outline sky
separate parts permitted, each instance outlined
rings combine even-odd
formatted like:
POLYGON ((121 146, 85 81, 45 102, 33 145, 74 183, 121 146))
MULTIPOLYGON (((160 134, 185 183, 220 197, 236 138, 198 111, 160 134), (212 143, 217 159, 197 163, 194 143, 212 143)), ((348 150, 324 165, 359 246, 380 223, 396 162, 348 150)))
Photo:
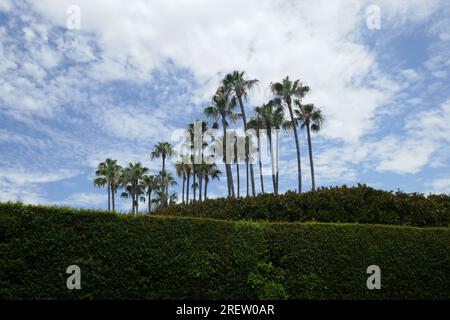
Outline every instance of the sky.
MULTIPOLYGON (((318 186, 367 184, 380 189, 427 193, 450 193, 450 3, 446 0, 344 1, 186 0, 171 1, 111 0, 46 0, 24 1, 0 0, 0 200, 91 208, 107 208, 106 190, 92 187, 97 164, 109 157, 123 165, 139 161, 156 174, 161 168, 160 160, 150 160, 150 153, 154 144, 160 141, 172 141, 173 133, 197 119, 204 119, 203 110, 209 103, 222 77, 233 70, 244 70, 249 78, 259 80, 259 86, 251 92, 245 104, 249 117, 254 107, 271 99, 270 84, 287 76, 300 80, 312 88, 304 100, 321 108, 326 117, 323 130, 312 136, 318 186)), ((280 192, 296 188, 295 147, 291 131, 281 133, 280 168, 280 192)), ((300 134, 304 189, 311 188, 305 131, 300 134)), ((210 198, 226 195, 225 176, 220 182, 213 181, 209 187, 210 198)), ((129 210, 129 201, 119 198, 117 207, 123 211, 129 210)), ((268 174, 265 179, 266 190, 271 192, 271 179, 268 174)), ((181 184, 172 191, 180 191, 181 184)))

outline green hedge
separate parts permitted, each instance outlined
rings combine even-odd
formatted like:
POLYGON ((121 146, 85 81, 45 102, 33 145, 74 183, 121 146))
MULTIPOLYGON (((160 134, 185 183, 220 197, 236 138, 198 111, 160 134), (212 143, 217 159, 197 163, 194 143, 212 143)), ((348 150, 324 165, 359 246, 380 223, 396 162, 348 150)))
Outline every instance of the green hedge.
POLYGON ((203 217, 228 220, 252 220, 341 222, 375 224, 388 224, 418 226, 449 226, 450 220, 450 195, 430 195, 426 198, 424 195, 415 193, 409 194, 401 192, 396 193, 373 189, 364 185, 359 185, 348 189, 348 187, 323 188, 316 191, 299 194, 291 192, 282 195, 266 194, 253 197, 235 199, 229 198, 214 199, 187 205, 180 204, 157 211, 161 215, 203 217))
POLYGON ((92 211, 26 206, 18 204, 0 204, 0 299, 20 298, 111 299, 115 298, 176 299, 373 299, 419 298, 450 299, 450 230, 446 228, 419 228, 392 226, 321 223, 284 223, 219 221, 208 219, 146 216, 136 218, 92 211), (367 290, 366 285, 366 267, 373 264, 381 266, 382 290, 367 290), (67 290, 65 269, 74 263, 81 268, 81 290, 67 290))

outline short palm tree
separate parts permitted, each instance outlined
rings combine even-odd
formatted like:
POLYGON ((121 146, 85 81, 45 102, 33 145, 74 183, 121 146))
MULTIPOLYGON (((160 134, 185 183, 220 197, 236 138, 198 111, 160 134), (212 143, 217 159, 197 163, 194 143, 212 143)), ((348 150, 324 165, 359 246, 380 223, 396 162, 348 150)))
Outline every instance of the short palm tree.
MULTIPOLYGON (((241 114, 245 132, 247 129, 247 121, 246 114, 243 102, 243 99, 246 99, 250 90, 254 88, 258 83, 258 79, 245 79, 245 71, 233 71, 233 72, 225 76, 222 82, 223 86, 229 91, 231 95, 237 99, 239 103, 241 111, 241 114)), ((254 175, 253 164, 254 163, 250 162, 250 171, 252 191, 252 195, 255 196, 255 190, 254 175)), ((249 170, 249 142, 247 137, 246 142, 246 169, 248 173, 249 170)), ((249 179, 247 174, 247 189, 249 189, 249 179)))
POLYGON ((112 211, 115 211, 115 194, 119 186, 120 179, 122 171, 122 168, 117 164, 117 160, 113 160, 109 158, 99 164, 95 174, 97 177, 94 181, 94 186, 102 187, 107 186, 108 198, 108 211, 111 211, 111 205, 112 203, 112 211))
POLYGON ((225 164, 227 178, 228 196, 235 197, 234 187, 231 166, 230 162, 234 159, 228 159, 227 154, 228 149, 231 147, 227 145, 227 135, 226 131, 229 125, 229 121, 236 122, 238 115, 235 114, 234 111, 236 107, 236 100, 230 97, 230 91, 223 87, 219 87, 215 94, 213 99, 212 104, 204 109, 204 114, 209 118, 213 119, 213 128, 219 128, 219 121, 221 122, 223 131, 223 160, 225 164))
POLYGON ((137 214, 139 210, 139 201, 146 199, 142 197, 145 193, 144 187, 142 183, 143 176, 148 172, 148 168, 142 166, 141 163, 129 163, 128 167, 123 169, 123 173, 121 179, 121 183, 125 190, 121 195, 124 198, 130 198, 132 202, 132 208, 131 212, 134 214, 137 214))
MULTIPOLYGON (((166 159, 174 154, 173 146, 168 142, 160 142, 156 144, 155 143, 153 151, 151 153, 151 159, 157 158, 161 158, 162 160, 162 172, 165 172, 165 169, 166 159)), ((162 180, 161 183, 162 190, 166 189, 165 188, 165 187, 162 180)))
POLYGON ((316 188, 313 158, 311 136, 311 132, 319 132, 321 129, 324 121, 324 117, 321 110, 312 104, 308 104, 302 105, 300 102, 296 101, 298 108, 295 112, 296 114, 296 119, 300 124, 302 129, 306 127, 308 144, 310 165, 311 173, 312 189, 314 192, 316 188))
POLYGON ((159 190, 160 186, 160 180, 158 176, 154 175, 144 175, 142 179, 142 184, 146 191, 148 204, 148 209, 149 213, 152 213, 152 206, 151 208, 152 200, 152 192, 159 190))
POLYGON ((293 101, 296 99, 300 101, 309 90, 309 86, 304 86, 299 80, 291 81, 288 76, 280 82, 274 83, 271 86, 272 90, 276 96, 280 101, 286 105, 289 111, 291 126, 293 130, 295 140, 297 156, 298 178, 298 192, 301 193, 302 191, 302 176, 301 167, 300 146, 297 132, 297 128, 295 124, 294 114, 293 109, 293 101))
MULTIPOLYGON (((166 171, 162 171, 159 173, 160 179, 162 182, 162 186, 164 186, 164 188, 162 187, 160 188, 162 192, 163 192, 167 195, 169 195, 169 187, 177 185, 177 183, 175 179, 171 173, 166 171)), ((167 203, 164 205, 168 205, 168 203, 167 203)), ((166 198, 169 200, 169 197, 166 198)))

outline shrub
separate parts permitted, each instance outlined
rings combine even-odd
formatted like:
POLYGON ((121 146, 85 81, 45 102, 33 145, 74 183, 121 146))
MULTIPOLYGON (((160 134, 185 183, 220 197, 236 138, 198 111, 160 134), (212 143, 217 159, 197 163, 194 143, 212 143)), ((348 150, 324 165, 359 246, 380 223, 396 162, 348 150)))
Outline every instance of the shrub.
POLYGON ((18 204, 0 204, 0 299, 7 299, 208 299, 343 299, 416 299, 421 298, 450 299, 450 230, 446 228, 417 228, 398 226, 315 223, 282 223, 221 221, 208 219, 168 217, 126 217, 93 211, 25 206, 18 204), (367 290, 366 285, 366 267, 373 264, 381 266, 382 290, 367 290), (81 290, 67 290, 65 269, 74 263, 81 268, 81 290))
POLYGON ((356 187, 348 188, 349 187, 322 188, 316 191, 299 194, 292 192, 288 192, 282 195, 266 194, 253 197, 235 199, 229 198, 212 199, 187 205, 180 204, 157 211, 161 215, 203 217, 228 220, 243 220, 296 221, 344 222, 373 224, 388 224, 418 226, 422 227, 429 226, 448 226, 450 222, 450 197, 446 195, 431 195, 427 197, 416 193, 409 194, 401 192, 396 193, 373 189, 362 184, 356 187))

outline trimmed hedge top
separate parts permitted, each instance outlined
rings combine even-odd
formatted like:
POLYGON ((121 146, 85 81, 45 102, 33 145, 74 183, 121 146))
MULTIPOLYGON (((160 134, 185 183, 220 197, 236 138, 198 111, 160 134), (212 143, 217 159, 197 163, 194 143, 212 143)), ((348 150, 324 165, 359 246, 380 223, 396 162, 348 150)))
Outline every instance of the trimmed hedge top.
POLYGON ((374 189, 365 185, 359 185, 351 188, 347 187, 322 188, 316 191, 299 194, 291 192, 281 195, 267 194, 239 199, 227 198, 213 199, 186 205, 181 204, 159 210, 157 213, 161 215, 204 217, 227 220, 253 220, 343 222, 373 224, 383 224, 404 225, 424 227, 431 226, 449 226, 450 220, 450 195, 430 195, 426 197, 422 194, 415 193, 391 192, 374 189))

